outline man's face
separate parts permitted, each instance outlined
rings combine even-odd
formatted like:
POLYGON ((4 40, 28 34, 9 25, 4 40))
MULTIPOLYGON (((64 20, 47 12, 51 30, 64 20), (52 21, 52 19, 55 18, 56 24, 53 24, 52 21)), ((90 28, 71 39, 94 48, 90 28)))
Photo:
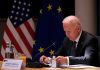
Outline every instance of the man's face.
POLYGON ((63 26, 66 36, 72 41, 76 41, 74 40, 78 37, 79 33, 79 28, 77 24, 74 25, 70 24, 63 24, 63 26))

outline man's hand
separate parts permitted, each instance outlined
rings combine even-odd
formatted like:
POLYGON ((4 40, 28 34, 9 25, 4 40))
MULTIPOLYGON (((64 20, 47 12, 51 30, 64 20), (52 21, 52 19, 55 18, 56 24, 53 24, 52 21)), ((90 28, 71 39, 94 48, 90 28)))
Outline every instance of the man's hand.
POLYGON ((49 58, 43 55, 43 56, 40 57, 40 62, 44 64, 48 64, 49 62, 49 58))
POLYGON ((67 57, 62 56, 58 56, 56 59, 56 62, 59 64, 67 64, 68 62, 67 57))

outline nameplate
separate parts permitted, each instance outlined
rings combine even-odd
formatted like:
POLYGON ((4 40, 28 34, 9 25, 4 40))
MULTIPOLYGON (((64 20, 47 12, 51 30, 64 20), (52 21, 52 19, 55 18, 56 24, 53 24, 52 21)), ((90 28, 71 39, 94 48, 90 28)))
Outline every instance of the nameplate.
POLYGON ((22 62, 22 60, 10 59, 5 59, 4 58, 3 63, 1 68, 4 69, 8 70, 6 69, 11 70, 21 70, 22 62))

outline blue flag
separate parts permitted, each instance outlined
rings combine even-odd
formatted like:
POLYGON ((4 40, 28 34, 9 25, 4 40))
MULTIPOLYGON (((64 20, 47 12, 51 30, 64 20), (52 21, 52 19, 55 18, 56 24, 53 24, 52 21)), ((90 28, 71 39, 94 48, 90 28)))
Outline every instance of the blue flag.
POLYGON ((42 9, 40 11, 41 15, 38 20, 38 22, 36 28, 35 45, 33 47, 33 52, 32 57, 33 55, 33 60, 36 59, 38 61, 41 55, 50 56, 56 55, 56 53, 60 47, 61 44, 65 35, 64 32, 62 24, 63 16, 62 10, 61 6, 62 6, 58 0, 43 0, 42 7, 42 9))

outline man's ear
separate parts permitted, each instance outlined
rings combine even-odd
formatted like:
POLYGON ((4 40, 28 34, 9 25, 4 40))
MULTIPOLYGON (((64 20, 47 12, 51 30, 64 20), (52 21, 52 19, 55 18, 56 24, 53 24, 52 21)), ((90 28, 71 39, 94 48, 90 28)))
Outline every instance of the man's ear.
POLYGON ((79 25, 77 27, 78 32, 80 32, 81 29, 79 25))

